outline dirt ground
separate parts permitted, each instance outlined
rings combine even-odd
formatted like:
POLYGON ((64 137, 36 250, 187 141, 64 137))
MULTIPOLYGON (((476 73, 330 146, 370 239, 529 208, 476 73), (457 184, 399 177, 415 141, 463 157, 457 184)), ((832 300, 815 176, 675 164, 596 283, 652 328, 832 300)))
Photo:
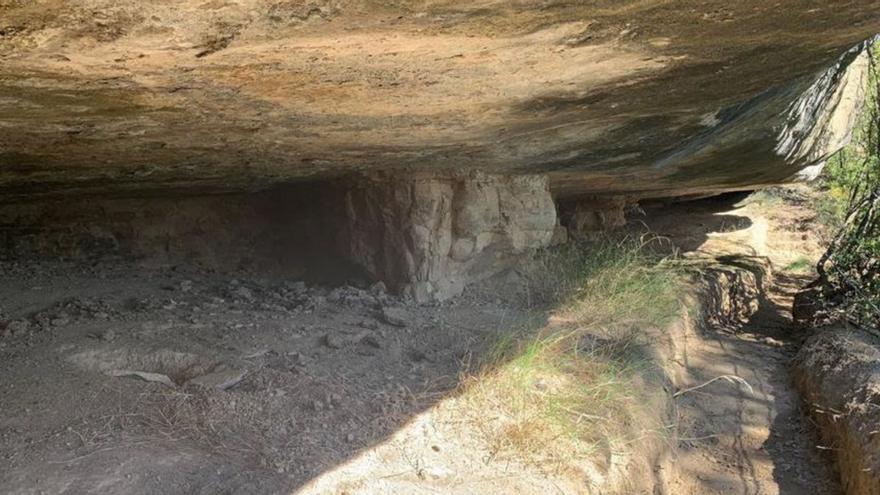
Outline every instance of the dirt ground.
POLYGON ((3 381, 0 390, 0 487, 6 493, 279 493, 290 490, 364 448, 377 443, 454 386, 458 372, 489 332, 522 311, 498 301, 460 300, 449 306, 408 307, 378 289, 304 287, 301 283, 273 282, 236 274, 236 278, 184 268, 133 270, 123 262, 93 265, 41 264, 4 264, 0 287, 4 316, 13 319, 11 334, 0 340, 3 381), (130 370, 168 376, 174 383, 148 382, 136 376, 121 376, 130 370))
POLYGON ((880 421, 880 335, 866 329, 837 323, 817 329, 801 348, 796 358, 794 367, 795 383, 809 407, 810 417, 817 425, 824 443, 833 451, 844 492, 850 495, 877 495, 880 491, 880 438, 877 434, 877 426, 880 421))
POLYGON ((812 267, 821 254, 821 242, 826 234, 816 219, 815 204, 818 194, 808 187, 796 185, 774 189, 745 198, 736 195, 728 197, 729 207, 715 200, 676 205, 648 215, 647 222, 657 233, 668 236, 691 257, 737 254, 768 257, 773 267, 772 275, 762 282, 765 291, 758 309, 745 324, 732 327, 715 326, 687 345, 687 369, 692 387, 721 376, 731 376, 744 379, 748 387, 722 379, 683 395, 677 401, 680 433, 679 452, 666 479, 666 494, 837 494, 841 492, 822 445, 818 442, 815 430, 805 417, 801 401, 792 384, 791 363, 804 338, 792 325, 791 310, 794 294, 811 280, 809 274, 789 267, 798 260, 809 260, 812 267), (681 223, 682 214, 689 220, 681 223))
MULTIPOLYGON (((397 493, 539 493, 553 486, 558 493, 575 493, 584 487, 554 484, 526 466, 498 466, 462 452, 476 440, 455 437, 455 425, 435 421, 453 397, 460 374, 484 352, 493 334, 531 317, 516 272, 506 273, 447 303, 415 307, 386 294, 381 287, 316 287, 253 273, 217 273, 189 265, 149 268, 119 260, 90 263, 6 261, 0 265, 0 321, 8 321, 0 343, 0 492, 13 494, 96 493, 159 494, 397 493)), ((662 466, 660 491, 671 494, 831 494, 840 493, 791 385, 789 362, 800 340, 790 327, 790 297, 807 279, 780 270, 799 258, 819 255, 811 191, 795 186, 737 203, 742 197, 646 208, 646 216, 635 222, 669 238, 687 256, 768 255, 778 272, 765 282, 768 296, 745 328, 714 328, 688 345, 687 378, 694 386, 721 375, 735 375, 747 381, 752 390, 722 380, 677 398, 680 437, 679 455, 662 466)))
POLYGON ((744 379, 752 390, 722 380, 683 396, 678 402, 681 439, 677 464, 669 482, 669 493, 698 494, 836 494, 840 491, 811 426, 804 417, 799 396, 792 388, 789 367, 798 347, 798 340, 792 339, 789 308, 795 293, 804 280, 777 275, 768 297, 746 326, 733 330, 719 328, 688 346, 688 367, 693 383, 697 385, 719 376, 730 375, 744 379))

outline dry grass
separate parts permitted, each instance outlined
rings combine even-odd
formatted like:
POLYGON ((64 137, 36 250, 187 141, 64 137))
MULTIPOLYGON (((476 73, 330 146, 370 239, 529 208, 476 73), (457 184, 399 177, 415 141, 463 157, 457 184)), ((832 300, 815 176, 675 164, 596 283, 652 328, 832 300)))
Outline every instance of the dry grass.
POLYGON ((188 440, 211 452, 222 455, 237 453, 247 454, 250 458, 259 460, 261 464, 265 463, 265 447, 260 443, 259 425, 251 415, 244 414, 239 417, 228 413, 220 413, 215 403, 224 399, 211 391, 195 389, 168 389, 162 388, 141 396, 138 407, 142 412, 139 423, 152 435, 176 441, 188 440))
POLYGON ((652 394, 662 393, 653 364, 644 351, 646 329, 663 327, 678 313, 681 278, 672 266, 649 256, 641 243, 605 241, 593 244, 572 245, 539 254, 529 277, 532 300, 553 308, 545 324, 503 333, 486 363, 478 372, 464 379, 462 397, 477 429, 486 437, 495 458, 513 458, 554 470, 570 469, 581 460, 595 460, 599 451, 608 452, 626 443, 659 432, 663 427, 646 418, 657 418, 656 411, 646 411, 652 394))
MULTIPOLYGON (((125 447, 118 442, 125 440, 128 445, 143 443, 154 443, 163 439, 172 442, 186 441, 218 456, 242 455, 262 466, 269 466, 278 456, 273 452, 258 428, 262 426, 247 415, 217 415, 210 403, 224 401, 222 395, 203 390, 193 389, 170 388, 157 384, 151 384, 148 389, 138 394, 132 408, 120 402, 100 416, 82 415, 77 422, 69 425, 68 430, 78 439, 73 445, 87 453, 81 456, 60 462, 66 463, 75 462, 98 452, 125 447), (100 448, 108 443, 112 446, 100 448)), ((123 381, 117 394, 123 397, 126 385, 123 381)))

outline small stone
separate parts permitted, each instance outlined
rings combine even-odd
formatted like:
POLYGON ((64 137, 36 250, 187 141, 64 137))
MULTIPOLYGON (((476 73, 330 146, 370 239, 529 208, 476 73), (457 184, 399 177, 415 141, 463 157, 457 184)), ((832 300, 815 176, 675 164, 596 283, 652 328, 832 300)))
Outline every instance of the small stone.
POLYGON ((110 329, 104 331, 92 332, 86 335, 90 338, 106 341, 108 342, 112 341, 116 338, 116 334, 114 330, 110 329))
POLYGON ((387 293, 387 288, 384 282, 379 281, 369 286, 369 292, 375 295, 381 295, 387 293))
POLYGON ((354 441, 355 439, 354 435, 352 433, 348 433, 346 436, 346 441, 350 443, 354 441))
POLYGON ((322 344, 329 348, 335 349, 339 349, 343 347, 344 343, 342 339, 337 336, 328 333, 323 336, 321 340, 322 344))
POLYGON ((408 353, 409 358, 414 362, 422 362, 428 360, 428 356, 425 352, 419 349, 410 349, 408 353))
POLYGON ((382 342, 378 338, 375 334, 369 334, 361 337, 360 343, 376 348, 382 348, 383 346, 382 342))
POLYGON ((233 295, 234 295, 241 299, 248 301, 254 301, 254 295, 252 291, 246 287, 238 287, 233 291, 233 295))
POLYGON ((346 296, 346 292, 344 288, 338 288, 331 291, 327 296, 327 300, 334 303, 338 303, 343 301, 346 296))
POLYGON ((234 369, 225 369, 196 377, 188 381, 187 383, 209 388, 216 388, 222 390, 226 390, 238 384, 243 379, 248 370, 234 369))
POLYGON ((308 362, 308 358, 302 353, 298 352, 292 352, 288 354, 290 355, 292 361, 295 366, 306 366, 308 362))
POLYGON ((12 335, 24 333, 30 329, 30 323, 26 320, 14 320, 8 323, 4 331, 4 335, 10 336, 12 335))
POLYGON ((262 357, 272 352, 271 350, 267 348, 263 348, 243 356, 243 359, 253 359, 257 358, 262 357))
POLYGON ((410 317, 409 313, 400 308, 390 307, 384 307, 381 311, 381 320, 392 326, 403 327, 407 326, 407 321, 410 317))
POLYGON ((360 327, 371 330, 377 330, 379 327, 378 323, 374 320, 363 320, 358 323, 360 327))
POLYGON ((193 286, 193 282, 190 280, 183 280, 179 285, 179 289, 183 292, 189 292, 192 290, 193 286))
POLYGON ((319 400, 313 400, 312 403, 312 408, 316 411, 320 411, 324 409, 324 403, 319 400))
POLYGON ((300 280, 295 282, 291 282, 287 284, 288 289, 296 293, 300 293, 307 290, 306 284, 300 280))
POLYGON ((156 382, 172 388, 175 386, 174 382, 166 375, 158 373, 130 370, 110 370, 107 374, 114 377, 120 377, 137 378, 149 382, 156 382))
POLYGON ((56 327, 61 327, 66 325, 70 323, 70 318, 63 314, 51 319, 50 322, 51 326, 56 327))

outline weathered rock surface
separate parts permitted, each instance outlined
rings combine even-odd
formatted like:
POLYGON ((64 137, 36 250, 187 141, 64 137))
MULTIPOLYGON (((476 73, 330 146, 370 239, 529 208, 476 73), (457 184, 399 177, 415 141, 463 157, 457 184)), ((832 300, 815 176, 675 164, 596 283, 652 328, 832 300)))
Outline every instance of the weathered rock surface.
POLYGON ((624 196, 595 196, 593 197, 582 197, 562 205, 562 215, 569 230, 575 236, 579 235, 612 230, 621 227, 626 224, 626 211, 629 206, 633 205, 635 201, 624 196))
MULTIPOLYGON (((172 263, 182 260, 195 260, 217 269, 244 266, 295 276, 318 277, 333 283, 343 282, 359 269, 370 280, 382 281, 371 294, 366 291, 350 294, 335 291, 328 296, 335 300, 370 303, 382 298, 383 286, 421 301, 446 298, 460 293, 466 284, 487 277, 511 265, 519 255, 549 245, 558 227, 556 210, 546 176, 507 176, 476 174, 367 174, 348 179, 284 187, 253 194, 208 195, 194 198, 52 200, 26 204, 0 204, 0 260, 28 257, 64 257, 97 259, 108 256, 136 257, 150 263, 172 263)), ((230 288, 229 298, 251 302, 256 295, 247 287, 230 288)))
MULTIPOLYGON (((16 259, 32 257, 94 259, 109 256, 125 256, 165 263, 188 259, 199 261, 213 267, 233 267, 243 263, 261 265, 265 268, 292 267, 304 272, 306 268, 323 269, 323 253, 332 247, 335 231, 342 222, 343 211, 340 192, 329 184, 311 184, 303 187, 280 188, 255 194, 240 194, 145 198, 70 198, 15 204, 0 204, 0 259, 16 259), (304 260, 310 260, 313 266, 304 266, 304 260)), ((232 295, 240 299, 247 295, 247 288, 235 288, 242 293, 232 295)))
POLYGON ((249 190, 297 178, 337 175, 356 170, 417 169, 547 173, 557 194, 634 192, 645 196, 745 187, 783 180, 820 161, 846 137, 865 62, 846 50, 880 31, 880 5, 873 1, 693 1, 503 1, 249 0, 192 2, 113 0, 9 0, 0 2, 0 189, 3 201, 85 191, 117 194, 249 190))
POLYGON ((516 255, 549 245, 557 223, 555 207, 546 178, 539 176, 490 176, 482 174, 443 177, 431 175, 405 177, 381 175, 367 178, 347 190, 346 202, 349 234, 347 255, 391 287, 420 301, 445 298, 460 293, 466 283, 494 274, 512 263, 516 255))

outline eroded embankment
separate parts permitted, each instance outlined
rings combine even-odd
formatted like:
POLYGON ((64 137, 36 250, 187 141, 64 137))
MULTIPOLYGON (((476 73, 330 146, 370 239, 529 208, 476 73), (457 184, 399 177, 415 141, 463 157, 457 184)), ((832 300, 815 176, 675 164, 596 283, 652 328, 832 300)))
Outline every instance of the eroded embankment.
POLYGON ((677 399, 679 434, 678 452, 669 477, 668 493, 685 494, 759 493, 766 494, 839 494, 840 490, 833 471, 818 444, 814 429, 803 415, 800 398, 793 386, 790 367, 798 347, 798 341, 792 331, 790 311, 792 296, 803 283, 802 279, 775 272, 773 280, 760 276, 752 288, 755 297, 744 310, 741 321, 714 321, 696 337, 688 340, 684 370, 689 387, 677 399))
POLYGON ((798 355, 795 368, 796 384, 807 402, 810 415, 818 426, 825 447, 831 451, 839 469, 845 492, 849 495, 880 495, 880 419, 880 340, 863 330, 831 327, 821 329, 806 342, 798 355))

